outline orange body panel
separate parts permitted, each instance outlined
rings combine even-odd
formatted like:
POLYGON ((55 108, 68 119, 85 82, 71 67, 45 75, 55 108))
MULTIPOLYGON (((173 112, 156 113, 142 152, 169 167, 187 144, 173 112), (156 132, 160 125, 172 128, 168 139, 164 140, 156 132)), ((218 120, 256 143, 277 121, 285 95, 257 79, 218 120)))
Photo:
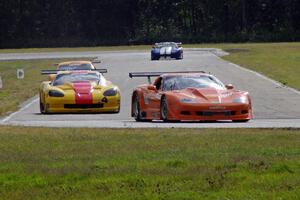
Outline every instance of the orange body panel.
MULTIPOLYGON (((138 96, 139 108, 141 114, 141 118, 145 120, 158 120, 162 119, 161 112, 161 105, 162 97, 166 98, 167 106, 168 120, 206 121, 228 120, 239 121, 249 121, 252 117, 252 109, 251 100, 248 92, 241 91, 233 89, 198 88, 187 88, 179 90, 172 90, 165 91, 161 89, 155 89, 156 87, 157 80, 164 77, 159 77, 153 84, 147 85, 142 85, 136 88, 133 93, 132 100, 133 101, 136 95, 138 96), (241 98, 244 102, 235 102, 241 98)), ((132 115, 134 118, 134 112, 132 106, 132 115)))

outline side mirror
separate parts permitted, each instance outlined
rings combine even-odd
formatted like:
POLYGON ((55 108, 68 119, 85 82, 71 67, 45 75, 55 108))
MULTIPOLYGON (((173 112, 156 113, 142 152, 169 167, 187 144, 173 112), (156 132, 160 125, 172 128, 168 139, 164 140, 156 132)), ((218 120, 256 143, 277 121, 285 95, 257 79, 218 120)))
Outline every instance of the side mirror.
POLYGON ((157 91, 156 87, 154 85, 150 85, 146 88, 148 88, 148 90, 157 91))
POLYGON ((234 89, 234 86, 232 84, 228 84, 224 86, 229 90, 232 89, 234 89))

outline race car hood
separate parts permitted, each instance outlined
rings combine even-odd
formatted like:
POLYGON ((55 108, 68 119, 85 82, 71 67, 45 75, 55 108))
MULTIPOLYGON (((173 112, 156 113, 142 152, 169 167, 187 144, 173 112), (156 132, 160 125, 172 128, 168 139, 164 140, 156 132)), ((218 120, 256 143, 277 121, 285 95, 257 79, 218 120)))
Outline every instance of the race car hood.
POLYGON ((77 92, 82 92, 86 93, 87 91, 92 89, 96 84, 97 83, 93 83, 86 81, 82 81, 84 82, 78 82, 66 83, 62 85, 56 86, 58 88, 62 90, 74 90, 75 92, 79 91, 77 92))
POLYGON ((190 103, 188 102, 195 103, 232 103, 234 99, 244 96, 243 93, 232 90, 228 90, 224 89, 225 90, 220 90, 213 88, 203 88, 199 89, 193 88, 187 88, 183 90, 172 91, 176 94, 176 96, 182 101, 186 101, 186 103, 190 103))

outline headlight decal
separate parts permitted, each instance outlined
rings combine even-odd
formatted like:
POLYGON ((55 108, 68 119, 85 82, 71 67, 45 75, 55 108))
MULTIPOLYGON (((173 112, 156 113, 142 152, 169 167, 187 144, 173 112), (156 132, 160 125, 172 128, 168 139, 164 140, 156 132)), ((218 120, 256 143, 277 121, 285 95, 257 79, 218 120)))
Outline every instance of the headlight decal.
POLYGON ((242 96, 242 97, 237 98, 232 101, 235 103, 248 103, 248 98, 246 96, 242 96))
POLYGON ((64 94, 62 92, 55 90, 49 90, 48 95, 51 97, 64 97, 64 94))
POLYGON ((118 92, 116 88, 112 88, 107 90, 102 94, 105 96, 116 96, 118 92))

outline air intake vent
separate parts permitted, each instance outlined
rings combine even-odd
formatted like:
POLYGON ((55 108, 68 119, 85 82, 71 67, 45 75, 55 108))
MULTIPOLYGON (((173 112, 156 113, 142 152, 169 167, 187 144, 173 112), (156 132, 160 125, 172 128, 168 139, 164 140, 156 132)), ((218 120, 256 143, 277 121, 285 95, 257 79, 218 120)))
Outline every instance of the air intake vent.
POLYGON ((64 108, 69 109, 76 108, 74 109, 78 108, 76 109, 82 109, 97 108, 103 108, 103 104, 66 104, 65 103, 64 108))

